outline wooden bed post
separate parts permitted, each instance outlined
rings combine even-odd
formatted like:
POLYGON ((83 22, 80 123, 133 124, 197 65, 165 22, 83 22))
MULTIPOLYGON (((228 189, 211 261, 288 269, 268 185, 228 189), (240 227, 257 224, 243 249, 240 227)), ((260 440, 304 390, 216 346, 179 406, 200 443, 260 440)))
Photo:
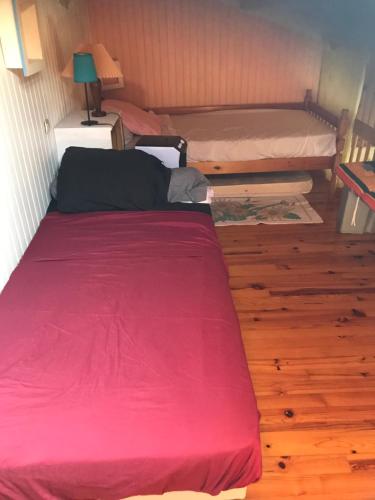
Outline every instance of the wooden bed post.
POLYGON ((304 101, 304 107, 306 111, 309 111, 310 107, 310 103, 311 103, 313 99, 312 98, 312 89, 307 89, 305 94, 304 101))
POLYGON ((343 109, 340 115, 337 128, 336 149, 336 154, 334 157, 334 162, 332 168, 332 174, 330 186, 330 196, 333 197, 336 189, 337 179, 336 170, 342 161, 343 153, 345 145, 346 137, 349 127, 349 109, 343 109))

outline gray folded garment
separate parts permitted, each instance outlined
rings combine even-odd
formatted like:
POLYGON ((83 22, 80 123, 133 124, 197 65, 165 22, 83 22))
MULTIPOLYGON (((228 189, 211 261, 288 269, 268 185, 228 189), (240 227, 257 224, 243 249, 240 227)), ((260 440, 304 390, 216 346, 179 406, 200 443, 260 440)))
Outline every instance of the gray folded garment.
POLYGON ((50 185, 50 193, 52 198, 56 200, 57 198, 57 173, 56 173, 50 185))
POLYGON ((184 167, 180 168, 175 168, 171 170, 171 176, 168 193, 168 201, 172 203, 177 202, 188 202, 188 201, 197 203, 206 200, 207 196, 207 189, 210 184, 207 178, 195 168, 189 167, 184 167))

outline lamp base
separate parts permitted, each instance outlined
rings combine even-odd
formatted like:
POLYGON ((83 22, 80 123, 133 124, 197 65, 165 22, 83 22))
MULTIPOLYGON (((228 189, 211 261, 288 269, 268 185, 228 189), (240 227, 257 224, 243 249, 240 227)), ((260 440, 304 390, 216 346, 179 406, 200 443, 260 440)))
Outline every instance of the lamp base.
POLYGON ((86 121, 82 121, 81 124, 86 126, 90 126, 97 125, 98 123, 98 121, 92 120, 84 120, 86 121))
POLYGON ((96 110, 91 112, 91 116, 96 117, 103 117, 107 115, 108 114, 104 111, 98 110, 96 110))
POLYGON ((101 93, 102 91, 102 84, 100 79, 96 79, 98 80, 95 82, 90 83, 91 94, 92 94, 94 105, 95 110, 91 113, 92 116, 97 117, 101 117, 106 116, 107 113, 101 109, 101 105, 102 97, 101 93))

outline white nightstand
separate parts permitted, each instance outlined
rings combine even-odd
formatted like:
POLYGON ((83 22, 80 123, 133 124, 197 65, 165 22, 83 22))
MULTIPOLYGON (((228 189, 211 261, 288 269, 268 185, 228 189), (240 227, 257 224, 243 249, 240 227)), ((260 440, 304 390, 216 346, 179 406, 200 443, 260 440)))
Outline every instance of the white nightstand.
POLYGON ((115 114, 108 114, 103 117, 98 117, 92 118, 99 122, 98 125, 88 126, 81 125, 81 121, 87 119, 87 111, 74 111, 57 124, 54 130, 57 147, 58 157, 59 164, 67 146, 74 146, 111 149, 124 149, 124 139, 122 127, 122 123, 119 116, 115 114))

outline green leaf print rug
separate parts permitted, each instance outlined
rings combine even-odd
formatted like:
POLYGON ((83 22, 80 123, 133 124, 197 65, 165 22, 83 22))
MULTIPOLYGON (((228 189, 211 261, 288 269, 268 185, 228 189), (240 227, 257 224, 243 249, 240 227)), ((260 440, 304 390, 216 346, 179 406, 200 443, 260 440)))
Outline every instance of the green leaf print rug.
POLYGON ((314 210, 303 195, 297 195, 282 198, 278 197, 245 197, 227 198, 215 197, 212 202, 211 207, 214 221, 216 226, 239 225, 254 225, 262 223, 267 224, 271 224, 322 223, 323 221, 316 211, 314 210))

